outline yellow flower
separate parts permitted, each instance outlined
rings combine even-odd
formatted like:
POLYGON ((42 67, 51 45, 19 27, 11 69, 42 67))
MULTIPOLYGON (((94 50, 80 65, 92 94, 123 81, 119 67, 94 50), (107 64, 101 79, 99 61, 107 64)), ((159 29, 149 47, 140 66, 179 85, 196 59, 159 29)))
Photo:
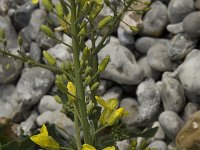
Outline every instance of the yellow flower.
MULTIPOLYGON (((76 89, 75 85, 71 82, 68 82, 67 87, 69 93, 75 96, 76 94, 76 89)), ((70 101, 74 101, 75 99, 76 98, 70 95, 68 95, 69 102, 70 101)))
POLYGON ((32 0, 32 3, 35 4, 39 3, 39 0, 32 0))
POLYGON ((114 111, 112 115, 108 118, 108 122, 107 120, 109 126, 111 126, 115 123, 123 116, 124 112, 124 108, 120 107, 120 108, 114 111))
POLYGON ((60 150, 60 147, 58 142, 54 140, 51 136, 48 135, 48 132, 46 127, 43 123, 43 125, 40 130, 40 134, 31 136, 30 139, 35 143, 43 148, 47 150, 60 150))
MULTIPOLYGON (((97 149, 92 146, 88 144, 84 144, 83 146, 82 144, 82 150, 95 150, 97 149)), ((110 146, 112 147, 107 147, 102 150, 116 150, 114 146, 110 146)))

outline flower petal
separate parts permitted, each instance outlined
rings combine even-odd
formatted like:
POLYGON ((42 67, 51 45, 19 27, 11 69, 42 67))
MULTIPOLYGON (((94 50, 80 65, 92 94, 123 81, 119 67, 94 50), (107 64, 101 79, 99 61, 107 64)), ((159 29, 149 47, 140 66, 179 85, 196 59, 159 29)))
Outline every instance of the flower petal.
POLYGON ((110 146, 112 147, 107 147, 102 150, 116 150, 114 146, 110 146))
POLYGON ((83 146, 82 144, 82 150, 96 150, 94 147, 88 144, 84 144, 83 146))
POLYGON ((46 134, 48 137, 48 131, 45 125, 46 124, 43 124, 40 130, 41 134, 46 134))

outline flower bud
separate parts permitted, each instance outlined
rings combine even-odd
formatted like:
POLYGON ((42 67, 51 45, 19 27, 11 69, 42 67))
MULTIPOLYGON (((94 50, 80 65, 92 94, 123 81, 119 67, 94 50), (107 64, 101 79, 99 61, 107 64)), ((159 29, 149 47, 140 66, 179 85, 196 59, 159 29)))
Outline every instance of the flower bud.
POLYGON ((68 89, 67 88, 63 82, 57 81, 55 83, 57 87, 62 93, 67 94, 68 89))
POLYGON ((63 10, 61 3, 57 3, 55 6, 56 11, 59 17, 62 17, 64 15, 63 10))
POLYGON ((66 61, 65 64, 65 68, 67 72, 71 72, 72 71, 71 64, 69 61, 66 61))
POLYGON ((87 106, 87 113, 88 115, 92 113, 94 106, 94 105, 91 100, 87 106))
POLYGON ((99 14, 103 7, 103 5, 96 5, 95 9, 93 9, 89 16, 89 19, 94 20, 98 14, 99 14))
POLYGON ((54 11, 53 10, 53 6, 51 0, 42 0, 42 3, 46 10, 50 12, 54 11))
POLYGON ((95 98, 99 104, 105 108, 107 108, 107 102, 102 98, 98 96, 95 96, 95 98))
POLYGON ((100 83, 98 82, 97 82, 93 84, 91 88, 91 91, 93 91, 99 88, 100 83))
POLYGON ((98 71, 103 72, 107 66, 110 60, 110 56, 106 56, 99 65, 98 67, 98 71))
POLYGON ((22 46, 23 42, 23 40, 21 36, 18 36, 18 45, 21 46, 22 46))
POLYGON ((85 86, 89 84, 91 79, 91 76, 87 76, 84 83, 85 86))
POLYGON ((130 26, 131 31, 135 33, 139 32, 139 31, 138 27, 134 26, 130 26))
POLYGON ((111 126, 114 124, 122 117, 124 112, 124 108, 119 108, 119 109, 114 111, 112 115, 108 118, 108 125, 111 126))
POLYGON ((0 29, 0 37, 1 39, 5 39, 5 30, 4 29, 0 29))
POLYGON ((62 10, 65 16, 66 15, 69 13, 65 0, 60 0, 60 4, 62 5, 62 10))
POLYGON ((98 5, 102 5, 104 1, 102 0, 94 0, 98 5))
POLYGON ((57 95, 54 96, 54 97, 57 103, 62 104, 63 102, 61 98, 57 95))
POLYGON ((90 53, 90 49, 86 46, 83 50, 82 56, 82 60, 85 61, 88 57, 90 53))
POLYGON ((55 38, 55 36, 53 32, 49 27, 45 25, 41 25, 40 27, 41 31, 49 37, 51 38, 55 38))
POLYGON ((116 109, 117 105, 118 107, 119 101, 115 98, 111 98, 107 101, 107 105, 108 109, 112 110, 116 109))
MULTIPOLYGON (((71 82, 68 82, 67 84, 67 88, 69 93, 75 96, 76 94, 76 89, 75 85, 71 82)), ((75 97, 72 96, 68 94, 68 97, 69 101, 74 102, 75 101, 75 97)))
POLYGON ((85 70, 85 75, 88 75, 92 70, 93 69, 89 66, 87 66, 85 70))
POLYGON ((102 29, 103 28, 111 21, 113 17, 111 16, 107 16, 101 20, 98 24, 98 28, 102 29))
POLYGON ((45 59, 48 63, 48 64, 53 65, 57 64, 56 63, 56 61, 54 57, 50 55, 47 51, 43 51, 43 55, 45 59))

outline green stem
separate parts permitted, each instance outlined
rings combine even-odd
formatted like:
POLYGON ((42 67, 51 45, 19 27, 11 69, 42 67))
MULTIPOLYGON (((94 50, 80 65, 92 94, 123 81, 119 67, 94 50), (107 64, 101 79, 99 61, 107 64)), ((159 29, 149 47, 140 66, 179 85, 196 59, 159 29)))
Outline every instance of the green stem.
POLYGON ((87 117, 87 112, 85 98, 85 92, 82 81, 81 75, 79 74, 80 64, 79 56, 80 52, 79 45, 78 34, 76 20, 77 15, 76 12, 76 4, 75 0, 70 0, 71 6, 71 24, 72 42, 73 51, 74 63, 75 83, 77 91, 77 95, 80 99, 79 103, 79 107, 81 114, 81 124, 83 132, 84 140, 85 143, 90 144, 92 143, 90 133, 90 128, 89 123, 87 117))
MULTIPOLYGON (((81 150, 82 148, 81 139, 80 135, 80 131, 79 124, 78 115, 76 111, 74 111, 74 117, 75 125, 76 139, 76 145, 78 150, 81 150)), ((76 109, 75 103, 74 105, 74 109, 76 109)))

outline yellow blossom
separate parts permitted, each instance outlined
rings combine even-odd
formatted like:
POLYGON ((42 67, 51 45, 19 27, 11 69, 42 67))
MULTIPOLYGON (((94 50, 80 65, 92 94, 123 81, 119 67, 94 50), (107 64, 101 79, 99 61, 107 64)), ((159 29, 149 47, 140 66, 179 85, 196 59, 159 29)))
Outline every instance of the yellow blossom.
MULTIPOLYGON (((97 149, 92 146, 88 144, 83 144, 82 146, 82 150, 95 150, 97 149)), ((114 146, 110 146, 112 147, 107 147, 102 150, 116 150, 114 146)))
POLYGON ((35 4, 39 3, 39 0, 32 0, 32 3, 35 4))
POLYGON ((60 150, 60 147, 58 142, 54 140, 51 136, 48 135, 48 133, 47 129, 45 125, 43 125, 40 130, 40 134, 31 136, 30 139, 35 143, 43 148, 47 150, 60 150))
POLYGON ((76 94, 76 89, 75 85, 71 82, 68 82, 67 87, 69 93, 72 94, 72 95, 68 95, 68 97, 69 101, 73 102, 75 99, 76 98, 72 96, 73 94, 75 97, 76 94))

